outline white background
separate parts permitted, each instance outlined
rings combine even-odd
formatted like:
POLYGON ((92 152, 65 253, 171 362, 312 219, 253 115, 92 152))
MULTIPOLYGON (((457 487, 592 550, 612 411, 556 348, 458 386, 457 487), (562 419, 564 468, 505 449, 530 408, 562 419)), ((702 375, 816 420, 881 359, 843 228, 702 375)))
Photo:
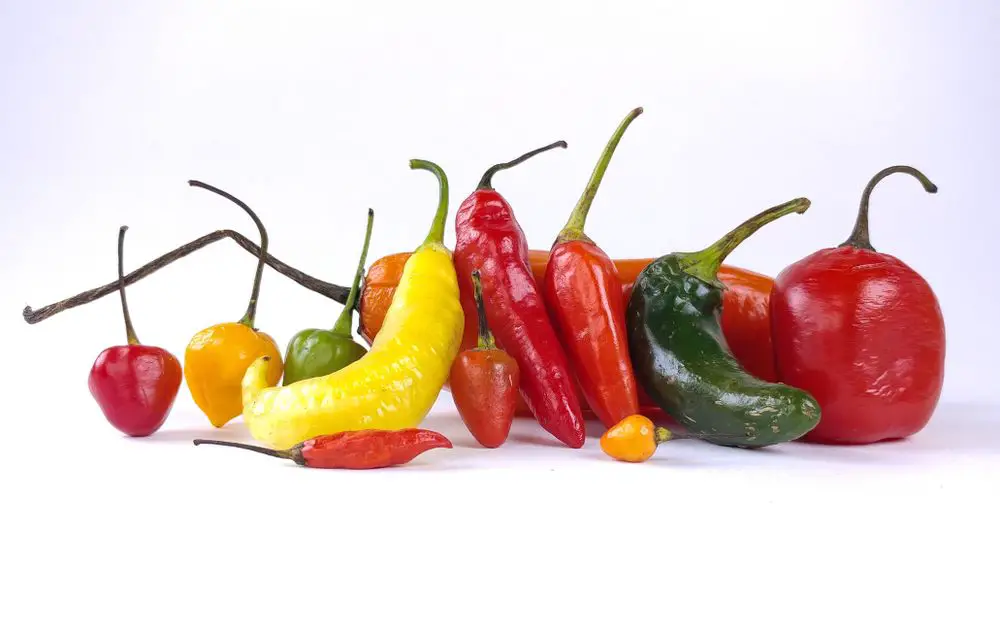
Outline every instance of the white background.
MULTIPOLYGON (((774 630, 996 630, 998 455, 994 251, 1000 166, 1000 5, 990 2, 427 2, 1 2, 0 16, 0 180, 4 411, 2 581, 4 630, 204 631, 299 630, 713 630, 726 625, 774 630), (370 259, 415 247, 425 233, 437 199, 432 177, 407 169, 410 157, 438 161, 451 177, 453 211, 489 165, 563 137, 570 145, 495 178, 535 248, 547 248, 563 224, 612 129, 637 104, 646 110, 624 137, 595 204, 587 231, 614 257, 639 257, 700 248, 762 208, 802 195, 814 201, 810 212, 769 225, 728 260, 773 275, 789 262, 847 237, 864 183, 879 169, 898 162, 917 166, 941 187, 932 197, 905 175, 885 180, 872 199, 874 246, 901 257, 928 279, 941 301, 949 333, 946 387, 938 413, 925 431, 906 443, 855 448, 790 445, 749 453, 685 441, 667 445, 646 465, 619 464, 603 457, 593 436, 581 452, 557 447, 530 421, 517 421, 510 443, 495 451, 475 448, 444 395, 426 425, 451 435, 457 448, 429 453, 405 468, 374 472, 311 471, 256 455, 190 444, 192 437, 247 438, 240 421, 214 431, 182 388, 172 417, 154 438, 126 440, 105 422, 86 388, 87 372, 101 348, 125 341, 114 296, 29 327, 18 315, 25 304, 39 307, 114 278, 117 226, 130 224, 126 252, 128 270, 212 229, 233 228, 256 239, 253 226, 232 204, 184 183, 198 178, 242 196, 265 220, 274 255, 326 280, 349 283, 369 206, 377 211, 370 259)), ((139 337, 179 355, 194 331, 241 317, 255 262, 235 245, 221 242, 130 288, 130 301, 139 337)), ((282 345, 300 328, 332 324, 340 307, 267 270, 257 323, 282 345)))

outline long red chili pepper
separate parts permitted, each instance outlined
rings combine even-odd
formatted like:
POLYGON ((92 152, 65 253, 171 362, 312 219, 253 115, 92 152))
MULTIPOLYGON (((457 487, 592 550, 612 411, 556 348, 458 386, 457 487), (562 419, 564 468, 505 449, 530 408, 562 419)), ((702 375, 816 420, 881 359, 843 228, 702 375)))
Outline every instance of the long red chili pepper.
POLYGON ((491 179, 497 172, 514 166, 541 152, 557 147, 567 147, 563 140, 528 153, 512 161, 495 165, 486 171, 477 188, 460 206, 456 215, 456 243, 454 258, 466 321, 466 336, 475 341, 477 313, 471 281, 473 270, 480 270, 488 320, 501 347, 516 360, 520 373, 520 392, 540 425, 567 446, 578 448, 584 446, 585 427, 573 375, 545 308, 529 262, 527 241, 510 205, 491 185, 491 179))
POLYGON ((930 194, 938 189, 922 172, 908 166, 893 166, 876 173, 864 190, 856 223, 850 238, 838 247, 822 249, 788 266, 776 277, 770 299, 776 366, 781 381, 810 392, 822 407, 820 423, 802 439, 813 442, 835 444, 864 444, 907 437, 921 430, 929 421, 937 405, 943 385, 945 356, 945 329, 940 305, 927 281, 904 262, 889 254, 875 251, 868 237, 868 208, 871 191, 886 176, 900 172, 915 177, 930 194))
POLYGON ((625 324, 622 285, 615 265, 611 258, 584 233, 584 226, 591 205, 615 150, 629 124, 642 113, 642 108, 636 108, 628 114, 615 131, 603 152, 580 199, 552 247, 544 282, 544 300, 557 326, 558 334, 571 361, 585 399, 600 420, 610 428, 625 418, 639 412, 638 391, 633 373, 625 324))
POLYGON ((431 430, 410 428, 395 431, 372 429, 349 431, 314 437, 285 450, 276 450, 258 446, 218 440, 198 439, 192 440, 195 445, 206 444, 233 447, 291 460, 300 465, 316 468, 337 469, 369 469, 382 468, 406 463, 428 450, 436 448, 452 448, 452 443, 444 436, 431 430))

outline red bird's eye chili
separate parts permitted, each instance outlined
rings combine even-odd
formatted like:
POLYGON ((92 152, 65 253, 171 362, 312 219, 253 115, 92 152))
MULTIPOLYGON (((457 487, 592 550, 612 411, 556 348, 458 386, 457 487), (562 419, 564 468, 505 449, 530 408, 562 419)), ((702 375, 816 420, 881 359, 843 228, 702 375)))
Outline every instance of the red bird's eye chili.
POLYGON ((218 440, 198 439, 192 440, 195 445, 207 444, 234 447, 291 460, 300 465, 314 468, 337 469, 375 469, 408 463, 420 454, 435 448, 452 448, 452 444, 444 435, 427 429, 409 428, 395 431, 371 429, 341 432, 308 439, 286 450, 276 450, 258 446, 218 440))
POLYGON ((486 313, 499 346, 514 358, 520 370, 520 393, 542 427, 570 448, 581 448, 585 441, 585 429, 577 388, 566 357, 551 323, 529 263, 527 241, 510 205, 491 185, 491 179, 497 172, 517 165, 539 153, 557 147, 567 147, 563 140, 528 153, 512 161, 495 165, 486 171, 476 190, 463 201, 456 214, 456 243, 454 259, 466 321, 466 336, 475 336, 477 314, 471 280, 473 270, 480 270, 483 292, 488 298, 486 313))
POLYGON ((618 127, 603 152, 580 199, 552 247, 544 280, 544 299, 573 368, 586 401, 599 419, 609 428, 639 411, 637 389, 629 354, 622 286, 615 264, 607 254, 584 233, 584 225, 592 203, 614 152, 626 129, 642 112, 642 108, 637 108, 628 114, 618 127))
POLYGON ((473 272, 474 297, 477 305, 478 329, 478 344, 475 348, 461 352, 452 366, 450 374, 450 385, 456 407, 470 432, 482 446, 495 449, 506 441, 513 421, 519 386, 519 371, 516 362, 504 351, 496 347, 493 335, 488 326, 483 299, 480 274, 478 270, 473 272))
POLYGON ((876 184, 892 173, 906 173, 918 179, 929 194, 938 188, 919 171, 909 166, 892 166, 875 175, 864 190, 855 227, 849 239, 836 248, 823 249, 785 268, 775 280, 770 303, 777 370, 781 381, 810 392, 821 406, 822 416, 817 426, 803 437, 804 441, 838 444, 863 444, 906 437, 920 431, 929 421, 939 399, 943 381, 945 353, 945 332, 942 314, 934 293, 924 278, 896 257, 875 251, 868 238, 868 200, 876 184))

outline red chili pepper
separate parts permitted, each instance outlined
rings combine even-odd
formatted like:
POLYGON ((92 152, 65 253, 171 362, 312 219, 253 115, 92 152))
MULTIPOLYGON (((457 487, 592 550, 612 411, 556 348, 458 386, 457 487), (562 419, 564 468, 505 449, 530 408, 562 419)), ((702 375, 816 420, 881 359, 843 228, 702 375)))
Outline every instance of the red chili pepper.
POLYGON ((519 385, 519 372, 517 364, 510 355, 496 347, 493 335, 489 329, 483 299, 480 273, 477 269, 472 274, 478 322, 478 344, 475 348, 461 352, 452 366, 449 379, 455 405, 470 432, 480 444, 488 448, 495 448, 506 442, 513 420, 519 385))
POLYGON ((628 114, 616 130, 603 152, 580 199, 552 247, 544 281, 544 299, 574 370, 587 403, 608 429, 625 418, 639 413, 638 392, 629 354, 629 345, 625 327, 625 308, 622 285, 615 265, 611 258, 584 233, 584 225, 592 203, 614 151, 627 128, 642 112, 642 108, 637 108, 628 114))
POLYGON ((394 431, 374 429, 341 432, 308 439, 286 450, 278 450, 257 446, 219 440, 193 439, 195 445, 207 444, 234 447, 291 460, 300 465, 315 468, 338 469, 375 469, 408 463, 420 454, 435 448, 452 448, 451 442, 439 433, 427 429, 408 428, 394 431))
POLYGON ((456 213, 456 243, 454 258, 466 321, 466 336, 474 336, 476 315, 471 279, 472 270, 481 270, 484 294, 490 299, 486 306, 487 315, 495 336, 501 347, 516 360, 520 371, 520 392, 540 425, 563 443, 573 448, 583 447, 585 439, 584 421, 573 375, 545 308, 529 262, 527 242, 509 204, 491 185, 491 179, 497 172, 517 165, 539 153, 557 147, 567 147, 563 140, 528 153, 512 161, 495 165, 486 171, 477 188, 462 204, 456 213))
POLYGON ((938 190, 920 171, 907 166, 892 166, 876 174, 865 188, 854 230, 848 240, 836 248, 823 249, 785 268, 775 280, 770 300, 777 370, 781 381, 812 393, 823 411, 818 425, 802 439, 819 443, 862 444, 905 437, 920 431, 928 422, 938 402, 943 382, 945 351, 945 332, 942 314, 935 295, 926 280, 898 258, 874 250, 868 238, 868 200, 875 185, 891 173, 906 173, 918 179, 929 194, 938 190))
POLYGON ((134 331, 126 299, 123 266, 124 237, 128 227, 121 226, 118 238, 118 264, 119 288, 128 344, 110 347, 102 351, 93 364, 88 381, 89 389, 108 421, 118 430, 133 437, 149 436, 160 428, 170 413, 183 378, 182 366, 175 356, 163 348, 140 344, 134 331))

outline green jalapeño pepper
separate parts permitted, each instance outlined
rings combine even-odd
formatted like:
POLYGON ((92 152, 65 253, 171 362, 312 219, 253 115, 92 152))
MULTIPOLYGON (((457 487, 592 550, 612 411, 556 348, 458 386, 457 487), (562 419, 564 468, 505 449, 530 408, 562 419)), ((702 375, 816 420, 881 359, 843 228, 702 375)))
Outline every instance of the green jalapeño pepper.
POLYGON ((743 447, 760 447, 796 439, 818 425, 821 407, 807 392, 786 385, 766 382, 749 374, 733 356, 721 330, 720 320, 724 286, 716 276, 724 258, 743 241, 766 224, 789 213, 803 213, 810 205, 810 200, 799 198, 767 210, 753 217, 704 250, 692 253, 672 253, 652 261, 636 279, 626 312, 626 321, 630 352, 637 380, 652 399, 691 435, 719 445, 743 447))
POLYGON ((374 212, 369 210, 364 244, 355 276, 344 308, 332 329, 305 329, 296 334, 289 342, 286 353, 283 384, 288 385, 306 379, 328 375, 349 365, 363 357, 367 352, 366 348, 355 341, 352 335, 354 305, 359 291, 360 281, 364 271, 372 229, 374 212))

